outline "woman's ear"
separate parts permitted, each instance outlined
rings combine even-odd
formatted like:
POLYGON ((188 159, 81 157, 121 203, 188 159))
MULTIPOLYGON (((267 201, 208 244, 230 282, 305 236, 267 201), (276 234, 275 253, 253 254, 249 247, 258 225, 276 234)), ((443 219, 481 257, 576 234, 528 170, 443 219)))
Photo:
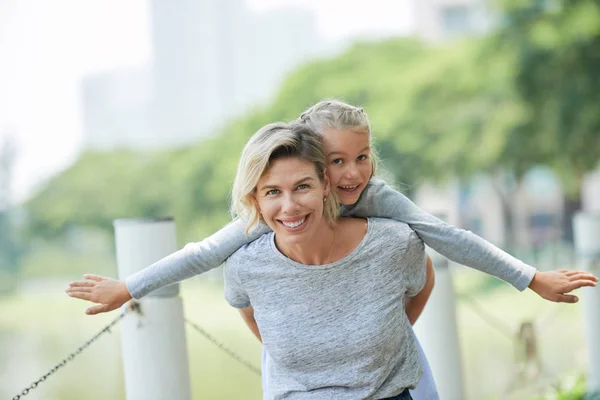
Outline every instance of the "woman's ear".
POLYGON ((261 212, 259 203, 257 199, 256 198, 256 194, 252 194, 251 197, 253 203, 259 215, 260 215, 261 212))

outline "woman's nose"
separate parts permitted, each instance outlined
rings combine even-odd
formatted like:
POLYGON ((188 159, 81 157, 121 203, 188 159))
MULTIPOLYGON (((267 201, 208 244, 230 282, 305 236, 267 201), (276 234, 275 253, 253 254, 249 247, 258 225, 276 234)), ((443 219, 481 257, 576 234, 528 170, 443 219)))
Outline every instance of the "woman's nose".
POLYGON ((282 210, 286 213, 292 213, 297 207, 297 203, 293 195, 289 194, 287 194, 283 196, 282 201, 283 202, 282 206, 282 210))

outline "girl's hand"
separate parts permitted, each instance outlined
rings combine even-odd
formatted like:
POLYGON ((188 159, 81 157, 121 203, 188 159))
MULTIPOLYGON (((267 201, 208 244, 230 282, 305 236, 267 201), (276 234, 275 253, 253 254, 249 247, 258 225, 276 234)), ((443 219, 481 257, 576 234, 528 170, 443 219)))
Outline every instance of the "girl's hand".
POLYGON ((86 309, 86 314, 91 315, 111 311, 120 307, 132 298, 126 286, 124 281, 120 281, 92 274, 87 274, 82 276, 86 281, 75 281, 70 283, 66 293, 72 297, 100 304, 86 309))
POLYGON ((576 289, 587 286, 596 286, 597 277, 589 273, 582 271, 558 270, 559 271, 537 272, 529 286, 529 288, 545 299, 555 302, 576 303, 578 300, 578 296, 566 294, 576 289))

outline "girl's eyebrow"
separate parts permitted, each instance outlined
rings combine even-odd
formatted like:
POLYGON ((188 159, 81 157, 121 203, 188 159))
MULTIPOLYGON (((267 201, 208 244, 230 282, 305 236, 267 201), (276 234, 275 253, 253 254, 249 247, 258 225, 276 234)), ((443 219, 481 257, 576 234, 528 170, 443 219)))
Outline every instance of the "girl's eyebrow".
MULTIPOLYGON (((344 155, 347 153, 340 151, 333 151, 328 154, 327 157, 329 157, 333 155, 339 154, 340 155, 344 155)), ((370 150, 370 146, 368 146, 363 149, 358 152, 361 153, 370 150)))

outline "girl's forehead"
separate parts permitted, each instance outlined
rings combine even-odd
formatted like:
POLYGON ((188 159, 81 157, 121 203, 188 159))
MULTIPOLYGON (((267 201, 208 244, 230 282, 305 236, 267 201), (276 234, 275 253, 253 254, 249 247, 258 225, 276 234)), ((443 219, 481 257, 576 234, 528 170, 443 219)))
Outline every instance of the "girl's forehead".
POLYGON ((349 148, 357 146, 362 146, 361 149, 368 146, 370 142, 370 138, 368 133, 354 131, 347 129, 326 129, 322 136, 324 145, 330 152, 332 147, 338 148, 342 147, 345 148, 349 148))

